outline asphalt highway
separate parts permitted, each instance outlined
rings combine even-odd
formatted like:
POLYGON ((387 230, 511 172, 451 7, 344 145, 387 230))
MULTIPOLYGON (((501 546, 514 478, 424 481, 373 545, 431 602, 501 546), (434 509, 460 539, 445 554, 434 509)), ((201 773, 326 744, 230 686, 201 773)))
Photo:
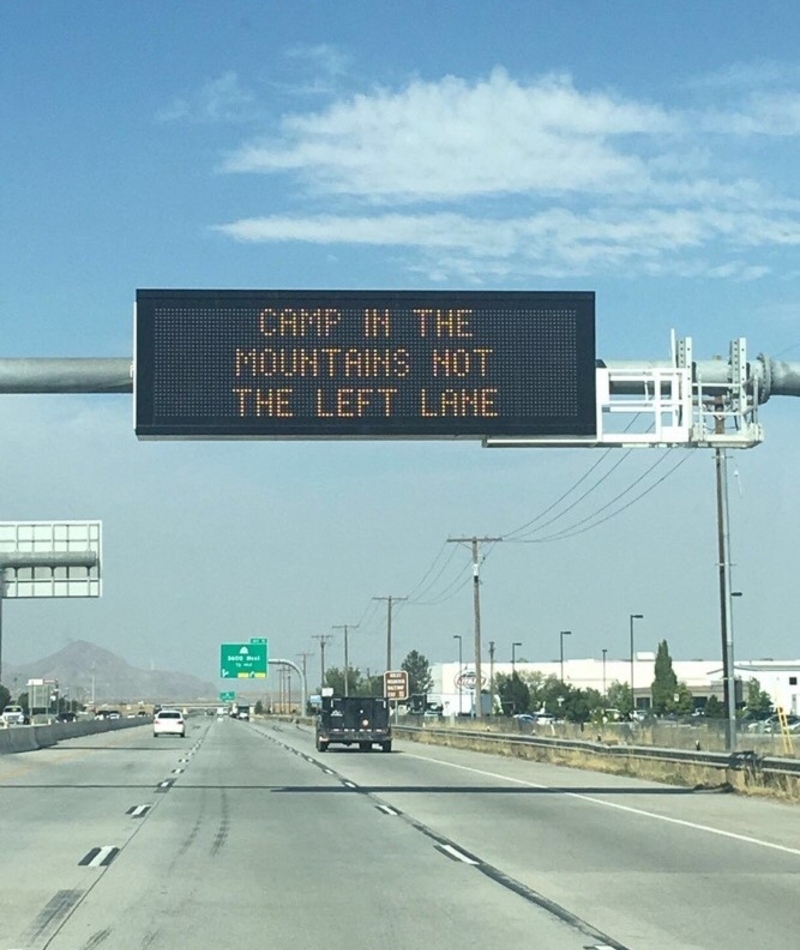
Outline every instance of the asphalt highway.
POLYGON ((651 783, 396 740, 393 754, 340 749, 317 754, 310 731, 302 727, 189 717, 187 739, 153 737, 150 725, 72 740, 39 752, 0 756, 0 950, 152 950, 283 947, 369 950, 373 948, 585 950, 715 950, 722 946, 796 946, 800 889, 800 808, 710 791, 694 792, 651 783))

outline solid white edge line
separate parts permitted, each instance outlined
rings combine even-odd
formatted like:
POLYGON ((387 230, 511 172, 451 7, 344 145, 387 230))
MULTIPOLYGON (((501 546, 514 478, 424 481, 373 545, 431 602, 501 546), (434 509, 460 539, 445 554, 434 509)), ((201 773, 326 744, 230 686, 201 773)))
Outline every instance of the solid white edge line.
MULTIPOLYGON (((610 802, 577 792, 562 791, 562 795, 606 807, 723 837, 800 857, 800 849, 790 847, 729 831, 678 818, 659 814, 614 802, 610 802)), ((406 752, 405 756, 479 774, 484 776, 538 789, 552 789, 553 787, 475 768, 406 752)), ((614 789, 609 787, 609 793, 613 795, 614 789)), ((647 790, 643 790, 643 794, 647 794, 647 790)))

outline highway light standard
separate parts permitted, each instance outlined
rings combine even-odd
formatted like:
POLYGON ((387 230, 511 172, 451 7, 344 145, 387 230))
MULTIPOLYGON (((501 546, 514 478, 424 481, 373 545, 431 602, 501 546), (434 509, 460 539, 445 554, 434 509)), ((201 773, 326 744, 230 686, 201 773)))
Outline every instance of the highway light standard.
POLYGON ((564 682, 564 637, 571 635, 572 631, 560 631, 560 678, 563 685, 564 682))
POLYGON ((457 680, 458 702, 458 713, 461 714, 462 710, 462 677, 463 673, 462 664, 462 635, 453 635, 453 638, 458 640, 458 676, 457 680))
POLYGON ((634 621, 638 619, 643 619, 643 615, 639 614, 630 614, 630 683, 632 702, 632 712, 635 713, 636 708, 634 679, 635 657, 634 646, 634 621))
POLYGON ((602 672, 603 694, 604 698, 607 694, 606 677, 606 659, 608 650, 604 647, 602 650, 602 672))

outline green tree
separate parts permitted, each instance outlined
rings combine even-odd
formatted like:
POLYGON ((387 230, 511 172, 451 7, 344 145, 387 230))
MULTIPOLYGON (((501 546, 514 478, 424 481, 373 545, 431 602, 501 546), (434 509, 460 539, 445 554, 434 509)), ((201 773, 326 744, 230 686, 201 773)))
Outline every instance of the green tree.
POLYGON ((745 706, 746 714, 751 718, 765 718, 772 712, 772 701, 770 695, 761 689, 760 682, 754 677, 748 681, 747 690, 747 696, 745 706))
POLYGON ((0 684, 0 711, 6 706, 10 704, 11 699, 11 695, 9 690, 4 686, 0 684))
POLYGON ((633 711, 633 698, 631 689, 629 684, 620 682, 615 680, 608 689, 607 694, 607 703, 609 708, 617 709, 623 717, 629 717, 633 711))
POLYGON ((495 689, 500 698, 502 710, 507 715, 513 715, 527 712, 530 708, 530 691, 528 686, 515 671, 513 675, 499 674, 495 676, 495 689))
POLYGON ((561 681, 559 677, 550 676, 545 679, 540 692, 540 701, 539 710, 543 710, 549 714, 560 718, 565 715, 564 710, 570 694, 571 687, 561 681))
POLYGON ((27 716, 29 713, 29 695, 27 691, 20 694, 17 700, 17 704, 23 707, 22 708, 27 716))
MULTIPOLYGON (((326 670, 325 677, 325 686, 332 688, 335 696, 344 696, 344 669, 336 667, 331 667, 326 670)), ((365 695, 361 691, 363 684, 363 678, 359 668, 348 667, 348 691, 349 695, 365 695)))
POLYGON ((658 647, 655 663, 655 677, 651 687, 652 707, 655 715, 662 715, 674 711, 676 704, 675 697, 678 693, 678 680, 673 668, 672 658, 669 653, 667 641, 663 639, 658 647))
POLYGON ((695 708, 694 697, 685 682, 679 682, 677 691, 678 699, 675 705, 674 711, 679 715, 684 716, 690 716, 695 708))
POLYGON ((603 696, 598 690, 574 688, 568 686, 562 706, 562 714, 568 721, 582 723, 590 721, 603 708, 603 696))
POLYGON ((264 715, 264 708, 262 700, 258 700, 255 705, 254 710, 254 715, 264 715))
POLYGON ((416 694, 428 694, 433 684, 430 665, 428 659, 416 650, 411 650, 401 664, 401 669, 408 673, 409 685, 409 695, 416 694))
POLYGON ((706 718, 713 719, 720 719, 725 717, 725 711, 723 705, 715 695, 713 695, 708 698, 703 710, 703 714, 706 718))

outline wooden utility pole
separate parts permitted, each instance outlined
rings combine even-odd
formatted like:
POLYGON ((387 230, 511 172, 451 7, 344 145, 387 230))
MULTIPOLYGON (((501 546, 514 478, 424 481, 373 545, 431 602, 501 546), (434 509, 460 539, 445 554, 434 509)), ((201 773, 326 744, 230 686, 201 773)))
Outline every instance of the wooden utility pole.
POLYGON ((398 597, 391 595, 375 597, 372 600, 387 601, 387 650, 386 671, 392 670, 392 604, 407 600, 407 597, 398 597))
POLYGON ((336 630, 340 629, 344 631, 344 696, 349 697, 349 662, 348 639, 349 629, 358 627, 358 624, 345 624, 343 625, 335 625, 332 629, 336 630))
POLYGON ((476 720, 483 717, 481 693, 482 678, 481 659, 481 632, 480 599, 479 556, 479 544, 502 542, 503 538, 499 537, 474 537, 464 537, 448 538, 448 543, 454 543, 469 544, 471 548, 473 571, 474 640, 475 654, 475 686, 474 713, 476 720))
POLYGON ((320 645, 321 674, 320 689, 321 691, 325 684, 325 646, 332 638, 332 634, 324 634, 320 635, 314 635, 311 639, 319 640, 320 645))

